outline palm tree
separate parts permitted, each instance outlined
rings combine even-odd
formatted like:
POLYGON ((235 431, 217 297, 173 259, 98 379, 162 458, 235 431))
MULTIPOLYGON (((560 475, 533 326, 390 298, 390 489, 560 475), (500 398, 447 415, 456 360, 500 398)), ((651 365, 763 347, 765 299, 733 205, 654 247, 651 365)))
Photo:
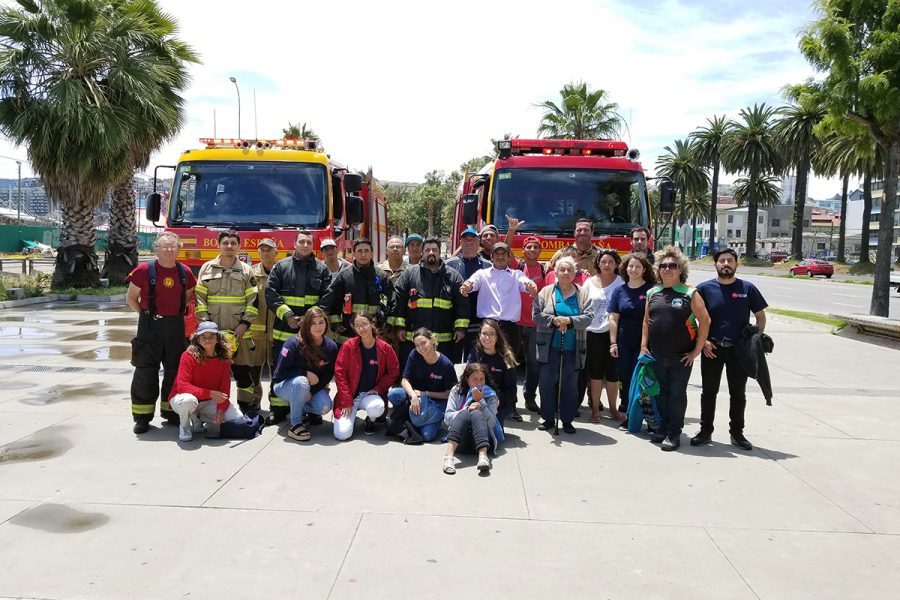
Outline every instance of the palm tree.
MULTIPOLYGON (((142 83, 148 90, 155 87, 156 95, 149 103, 146 97, 129 109, 139 114, 143 125, 143 135, 134 137, 130 150, 134 169, 143 170, 147 168, 152 153, 167 141, 171 140, 183 125, 184 111, 184 100, 179 94, 188 84, 187 62, 197 62, 196 56, 187 45, 173 37, 178 27, 172 18, 162 13, 154 2, 132 2, 115 5, 123 24, 130 30, 132 52, 143 54, 145 67, 149 67, 138 74, 148 80, 142 83)), ((126 276, 138 263, 138 242, 134 188, 134 170, 130 170, 111 190, 108 239, 102 276, 109 279, 110 284, 125 284, 126 276)), ((114 101, 125 104, 134 99, 124 95, 114 101)))
POLYGON ((782 155, 794 157, 793 167, 796 171, 796 179, 791 253, 794 259, 802 259, 802 242, 804 215, 809 171, 814 157, 821 149, 821 141, 815 133, 816 126, 822 121, 826 114, 826 109, 814 95, 801 93, 797 88, 786 92, 792 103, 777 110, 781 117, 774 126, 776 142, 782 155))
POLYGON ((147 143, 148 115, 156 114, 154 108, 172 101, 177 89, 159 84, 171 76, 172 65, 179 64, 179 56, 170 45, 141 47, 165 26, 155 19, 161 16, 152 0, 134 3, 105 0, 78 2, 67 0, 22 1, 17 8, 5 7, 0 10, 0 131, 15 143, 26 146, 30 162, 49 193, 61 206, 63 219, 59 249, 52 283, 53 287, 95 287, 99 285, 93 215, 107 189, 127 176, 139 161, 135 149, 147 143))
POLYGON ((723 165, 730 173, 748 172, 746 203, 748 207, 746 254, 751 257, 756 257, 756 248, 758 203, 758 193, 762 187, 759 181, 768 174, 776 174, 781 172, 781 159, 775 140, 772 119, 776 113, 775 109, 764 103, 740 110, 740 119, 727 134, 722 154, 723 165))
POLYGON ((311 128, 307 128, 307 124, 305 121, 302 125, 289 122, 288 127, 283 129, 283 137, 286 139, 299 139, 315 141, 321 141, 319 137, 311 128))
MULTIPOLYGON (((664 147, 665 154, 659 157, 656 162, 656 175, 670 178, 675 183, 680 193, 680 220, 683 225, 685 217, 686 203, 686 196, 705 192, 709 183, 708 175, 702 167, 693 149, 689 139, 675 141, 674 149, 669 146, 664 147)), ((675 245, 675 224, 673 213, 672 226, 672 244, 675 245)))
POLYGON ((712 119, 707 119, 707 126, 702 127, 690 134, 693 141, 694 152, 701 164, 708 167, 712 167, 712 179, 709 205, 709 253, 714 252, 716 235, 715 228, 717 220, 717 198, 723 140, 733 124, 725 115, 718 116, 714 115, 712 119))
MULTIPOLYGON (((693 259, 697 257, 696 248, 696 230, 698 217, 710 216, 710 198, 706 195, 705 191, 691 194, 686 197, 684 203, 683 210, 686 217, 691 219, 691 241, 690 258, 693 259)), ((712 253, 712 246, 710 246, 710 253, 712 253)))
POLYGON ((618 139, 622 130, 626 127, 624 119, 618 114, 619 105, 608 101, 607 91, 601 89, 592 91, 585 82, 565 84, 560 93, 562 101, 559 105, 552 101, 548 100, 536 105, 544 110, 538 130, 538 135, 542 137, 562 139, 618 139))

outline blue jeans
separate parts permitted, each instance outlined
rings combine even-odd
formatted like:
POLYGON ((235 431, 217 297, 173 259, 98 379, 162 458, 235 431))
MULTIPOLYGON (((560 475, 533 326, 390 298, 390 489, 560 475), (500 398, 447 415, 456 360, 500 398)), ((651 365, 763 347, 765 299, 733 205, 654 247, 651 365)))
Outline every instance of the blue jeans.
POLYGON ((692 369, 681 363, 681 354, 671 357, 656 357, 653 367, 660 386, 660 390, 657 400, 657 404, 661 419, 661 428, 669 437, 678 438, 682 432, 687 403, 687 387, 692 369))
POLYGON ((332 402, 327 389, 323 389, 310 396, 310 384, 308 379, 303 375, 277 383, 273 388, 275 394, 280 398, 287 401, 290 407, 290 420, 291 426, 301 424, 304 414, 326 415, 332 408, 332 402))
POLYGON ((579 402, 578 389, 578 372, 575 368, 576 360, 574 351, 562 352, 557 348, 550 348, 548 362, 540 365, 540 414, 543 421, 553 421, 556 415, 558 402, 560 420, 565 424, 572 423, 576 415, 579 402), (560 381, 560 362, 562 358, 562 378, 560 381))
MULTIPOLYGON (((414 427, 409 420, 409 397, 402 387, 394 387, 389 389, 387 397, 389 403, 394 407, 394 411, 391 416, 392 421, 401 420, 409 422, 409 427, 414 427)), ((437 438, 441 428, 442 421, 429 424, 416 428, 420 435, 427 443, 437 438)), ((442 412, 446 409, 447 400, 428 398, 440 408, 442 412)))

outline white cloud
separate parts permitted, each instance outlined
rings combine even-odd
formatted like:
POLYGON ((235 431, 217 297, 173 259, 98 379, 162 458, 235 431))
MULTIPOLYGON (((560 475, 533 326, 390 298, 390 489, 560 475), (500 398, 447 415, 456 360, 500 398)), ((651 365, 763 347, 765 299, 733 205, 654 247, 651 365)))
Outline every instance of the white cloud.
MULTIPOLYGON (((161 0, 161 5, 180 21, 181 35, 201 56, 202 64, 192 67, 193 83, 187 93, 187 123, 177 139, 155 155, 152 163, 173 164, 182 150, 198 147, 198 138, 212 135, 214 109, 218 136, 237 136, 236 97, 229 75, 238 77, 242 103, 241 135, 253 137, 253 91, 255 86, 259 137, 278 137, 289 121, 305 121, 320 134, 333 157, 359 169, 372 165, 378 178, 419 182, 432 169, 452 170, 468 158, 488 152, 490 139, 506 132, 533 137, 541 114, 534 104, 555 97, 564 83, 578 79, 608 91, 631 122, 630 144, 641 149, 648 172, 664 145, 688 134, 715 113, 735 115, 740 108, 760 101, 778 102, 781 87, 813 75, 797 50, 797 33, 813 15, 808 10, 758 7, 755 15, 741 3, 636 2, 481 2, 466 0, 451 3, 336 1, 329 2, 161 0)), ((838 187, 817 182, 812 195, 831 196, 838 187)), ((15 171, 15 163, 0 160, 0 177, 15 171)), ((0 146, 0 155, 24 156, 24 150, 0 146)))

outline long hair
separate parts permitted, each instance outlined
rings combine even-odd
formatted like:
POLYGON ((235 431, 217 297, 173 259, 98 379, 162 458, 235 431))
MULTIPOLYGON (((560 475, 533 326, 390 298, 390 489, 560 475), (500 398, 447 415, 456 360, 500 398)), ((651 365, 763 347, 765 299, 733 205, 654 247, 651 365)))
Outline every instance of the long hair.
POLYGON ((631 260, 638 260, 644 269, 643 276, 644 281, 655 285, 657 282, 655 271, 653 267, 647 259, 645 254, 641 252, 638 253, 629 253, 623 257, 619 270, 619 274, 626 283, 629 281, 629 276, 627 272, 627 267, 631 260))
POLYGON ((299 331, 299 349, 309 368, 316 366, 323 357, 321 353, 321 346, 318 347, 312 344, 312 337, 311 330, 314 318, 322 318, 325 322, 326 328, 324 333, 327 335, 329 331, 328 316, 320 307, 312 307, 304 314, 299 331))
POLYGON ((486 386, 487 385, 493 388, 493 382, 489 371, 485 365, 480 363, 468 363, 465 367, 463 371, 458 384, 460 393, 464 398, 470 389, 469 378, 474 372, 479 371, 483 373, 485 377, 486 386))
POLYGON ((488 318, 483 320, 479 328, 479 336, 476 337, 474 344, 475 348, 484 356, 485 352, 480 337, 480 332, 483 327, 488 326, 492 328, 496 336, 496 352, 502 357, 508 369, 515 368, 518 364, 513 351, 497 321, 493 319, 488 318))
MULTIPOLYGON (((218 358, 222 360, 230 361, 233 354, 233 349, 228 339, 224 336, 222 332, 217 332, 217 341, 214 358, 218 358)), ((196 362, 201 363, 210 358, 206 353, 205 349, 200 345, 199 339, 199 335, 196 331, 191 335, 189 345, 186 351, 193 357, 196 362)))

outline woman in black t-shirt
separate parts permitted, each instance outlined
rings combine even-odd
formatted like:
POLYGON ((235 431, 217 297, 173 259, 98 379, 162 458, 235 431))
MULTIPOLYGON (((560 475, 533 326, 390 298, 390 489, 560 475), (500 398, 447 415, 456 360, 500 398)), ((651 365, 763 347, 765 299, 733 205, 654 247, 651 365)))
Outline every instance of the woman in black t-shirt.
MULTIPOLYGON (((467 363, 481 363, 487 367, 490 377, 495 384, 495 390, 498 394, 499 402, 497 417, 502 425, 507 417, 511 415, 517 401, 516 359, 498 323, 493 319, 484 319, 479 329, 479 334, 467 358, 467 363)), ((522 421, 522 416, 515 420, 522 421)))

